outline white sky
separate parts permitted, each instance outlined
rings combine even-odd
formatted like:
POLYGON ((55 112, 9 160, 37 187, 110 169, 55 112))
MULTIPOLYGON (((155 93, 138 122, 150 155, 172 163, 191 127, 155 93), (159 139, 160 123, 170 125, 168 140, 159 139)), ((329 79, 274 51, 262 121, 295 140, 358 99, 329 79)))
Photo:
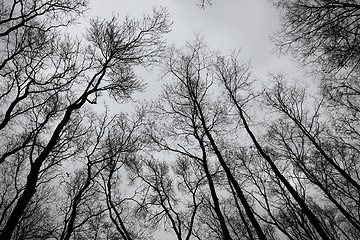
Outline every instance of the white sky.
MULTIPOLYGON (((295 64, 290 62, 289 57, 279 57, 272 53, 275 47, 269 38, 275 31, 278 25, 278 19, 276 11, 270 7, 268 0, 213 0, 213 5, 203 10, 196 6, 196 0, 91 0, 91 6, 90 16, 97 16, 109 19, 114 15, 118 15, 120 20, 127 15, 131 17, 141 17, 145 14, 151 14, 152 10, 154 6, 163 6, 168 8, 171 21, 173 21, 172 30, 166 37, 169 44, 174 43, 177 47, 181 47, 185 45, 186 41, 193 41, 196 33, 202 34, 206 43, 214 50, 219 50, 226 54, 235 49, 241 49, 241 53, 240 57, 244 60, 252 59, 252 71, 255 76, 266 82, 267 73, 277 71, 287 71, 295 75, 300 72, 295 66, 295 64)), ((138 99, 150 98, 154 99, 160 91, 161 86, 161 82, 157 81, 160 76, 157 71, 150 73, 141 72, 140 75, 148 85, 147 92, 138 94, 138 99)), ((160 233, 154 237, 160 240, 171 239, 166 234, 160 233)), ((118 109, 115 111, 121 111, 124 109, 118 109)))
MULTIPOLYGON (((274 32, 278 24, 278 17, 275 9, 271 8, 267 0, 213 0, 213 5, 203 10, 196 6, 197 0, 96 0, 92 0, 90 5, 91 9, 90 16, 97 16, 106 18, 110 18, 115 14, 121 19, 127 15, 131 17, 141 17, 145 14, 151 14, 152 10, 154 6, 164 6, 169 10, 171 22, 173 20, 172 30, 166 37, 171 45, 173 43, 178 47, 184 46, 186 41, 190 41, 194 40, 195 33, 200 33, 204 38, 205 42, 214 50, 219 50, 226 53, 234 49, 241 49, 241 53, 240 57, 245 60, 252 59, 252 71, 255 76, 265 80, 268 73, 281 70, 284 71, 296 72, 297 70, 293 64, 289 62, 289 58, 283 57, 280 58, 272 53, 275 47, 269 38, 274 32)), ((147 93, 153 93, 160 88, 160 83, 153 84, 155 77, 155 82, 159 77, 159 73, 154 72, 152 73, 140 73, 145 82, 149 82, 147 93)))

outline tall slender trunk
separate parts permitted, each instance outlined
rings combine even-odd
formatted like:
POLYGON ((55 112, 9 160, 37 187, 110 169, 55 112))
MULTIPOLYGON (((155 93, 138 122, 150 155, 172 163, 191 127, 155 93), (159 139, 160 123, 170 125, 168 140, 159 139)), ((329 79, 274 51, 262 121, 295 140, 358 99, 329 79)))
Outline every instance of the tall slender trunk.
POLYGON ((272 160, 269 155, 268 156, 260 145, 247 123, 242 109, 238 103, 233 95, 230 96, 238 111, 241 119, 247 132, 252 140, 256 148, 260 154, 267 162, 270 166, 272 170, 289 192, 298 204, 313 226, 323 240, 330 240, 326 232, 321 225, 319 221, 313 212, 309 208, 305 202, 291 185, 284 176, 279 170, 272 160))
POLYGON ((0 240, 10 240, 13 233, 20 219, 28 204, 36 192, 36 187, 40 170, 43 162, 44 162, 57 142, 61 132, 70 119, 72 112, 77 109, 76 105, 71 105, 67 110, 62 120, 58 125, 54 131, 52 136, 45 148, 32 164, 30 171, 27 177, 27 181, 23 193, 11 213, 6 224, 2 230, 0 236, 0 240))
POLYGON ((195 136, 198 141, 202 151, 202 164, 208 183, 210 190, 211 195, 214 205, 214 209, 218 218, 222 231, 224 238, 224 239, 229 240, 227 239, 231 240, 232 238, 226 224, 226 222, 221 210, 219 201, 213 181, 212 177, 209 171, 207 160, 207 156, 205 146, 203 140, 199 137, 195 126, 195 136))
POLYGON ((206 136, 209 140, 212 147, 218 159, 220 164, 224 170, 228 179, 233 185, 238 196, 257 234, 260 239, 265 240, 267 239, 259 223, 255 217, 251 207, 248 202, 240 186, 227 165, 227 164, 214 140, 206 123, 204 114, 203 114, 201 106, 197 99, 195 95, 191 94, 192 101, 193 101, 197 110, 197 114, 202 126, 206 136))
POLYGON ((49 141, 46 146, 40 154, 34 161, 31 165, 30 171, 27 177, 26 185, 22 194, 10 215, 5 225, 0 234, 0 240, 10 240, 13 233, 20 219, 28 204, 36 192, 36 187, 41 167, 43 163, 47 158, 53 149, 55 147, 61 133, 70 120, 72 113, 76 110, 81 108, 85 103, 89 95, 97 91, 99 85, 106 72, 106 67, 108 63, 107 61, 102 69, 94 75, 88 87, 83 93, 75 102, 68 106, 62 119, 57 126, 54 131, 49 141), (90 90, 90 87, 95 81, 97 82, 90 90))

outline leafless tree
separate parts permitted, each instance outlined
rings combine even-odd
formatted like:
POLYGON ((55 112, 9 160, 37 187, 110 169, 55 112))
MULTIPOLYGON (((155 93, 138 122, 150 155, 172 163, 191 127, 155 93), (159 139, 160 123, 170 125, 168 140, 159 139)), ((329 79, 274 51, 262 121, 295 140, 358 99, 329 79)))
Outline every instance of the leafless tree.
MULTIPOLYGON (((230 185, 234 188, 234 192, 226 191, 231 194, 236 193, 235 197, 241 205, 241 211, 246 216, 242 219, 251 225, 247 230, 249 235, 255 231, 259 238, 267 239, 253 212, 250 202, 240 184, 241 180, 237 179, 231 167, 231 160, 226 156, 227 146, 226 142, 230 142, 231 136, 236 136, 231 134, 237 125, 228 113, 231 105, 224 101, 211 101, 218 97, 215 92, 216 86, 213 76, 215 56, 204 44, 201 40, 197 40, 192 44, 188 44, 186 51, 182 52, 174 51, 171 55, 167 67, 169 74, 173 79, 174 83, 166 86, 161 101, 153 111, 155 116, 153 122, 162 122, 157 124, 151 139, 164 151, 171 151, 187 157, 201 166, 203 173, 209 187, 210 199, 206 200, 206 205, 212 205, 213 224, 207 226, 217 226, 218 230, 213 232, 220 238, 231 239, 235 237, 230 232, 229 225, 224 216, 223 202, 220 196, 224 192, 222 179, 226 179, 226 185, 230 185), (165 117, 172 120, 161 121, 165 117)), ((204 224, 210 224, 210 219, 206 220, 204 224)))
MULTIPOLYGON (((336 135, 320 118, 322 114, 325 121, 326 115, 324 104, 321 100, 315 107, 312 114, 309 109, 305 110, 305 102, 307 101, 305 89, 293 87, 288 87, 282 82, 278 82, 272 91, 267 93, 267 97, 270 105, 276 108, 284 114, 281 120, 282 125, 272 125, 270 137, 274 142, 278 151, 285 157, 292 162, 294 168, 302 174, 304 178, 312 183, 321 190, 329 203, 325 206, 334 210, 343 216, 342 224, 354 229, 353 231, 359 231, 359 223, 357 213, 358 206, 357 201, 359 180, 357 170, 358 163, 357 158, 358 152, 354 150, 354 146, 349 142, 344 141, 341 135, 336 135)), ((337 229, 341 232, 344 230, 340 227, 337 229)), ((322 205, 318 201, 317 205, 322 205)))
MULTIPOLYGON (((143 20, 126 19, 122 26, 115 17, 108 21, 96 19, 91 21, 91 25, 86 35, 86 43, 76 40, 72 40, 69 36, 61 37, 59 26, 65 26, 74 21, 77 15, 83 12, 86 7, 86 1, 77 1, 69 3, 61 1, 14 1, 12 5, 5 3, 1 4, 1 9, 5 14, 1 16, 3 22, 1 40, 7 43, 0 45, 4 50, 1 54, 1 76, 2 80, 0 97, 1 105, 1 163, 5 169, 11 165, 13 173, 19 173, 20 165, 13 164, 18 159, 23 166, 21 183, 12 182, 12 186, 15 190, 10 207, 5 204, 6 213, 2 219, 1 239, 10 239, 25 211, 40 185, 52 179, 58 174, 55 170, 65 159, 77 158, 84 146, 92 143, 83 140, 85 135, 83 130, 89 127, 89 122, 82 121, 87 105, 96 104, 99 97, 106 92, 119 103, 129 98, 131 93, 142 88, 142 84, 137 78, 132 68, 138 65, 147 66, 156 62, 164 49, 163 34, 170 30, 165 9, 155 10, 153 16, 145 16, 143 20)), ((14 180, 20 178, 15 174, 14 180)))
POLYGON ((271 168, 275 175, 286 188, 308 218, 322 239, 329 239, 328 235, 323 228, 322 224, 311 210, 306 202, 299 192, 291 185, 289 181, 279 169, 271 155, 267 153, 265 146, 262 146, 253 132, 248 122, 249 122, 244 109, 246 105, 254 96, 243 93, 243 89, 249 87, 249 75, 247 67, 241 67, 241 65, 238 61, 236 55, 231 56, 228 60, 220 56, 217 62, 217 77, 223 85, 229 99, 232 103, 237 112, 239 119, 258 152, 264 158, 271 168))
POLYGON ((136 212, 141 204, 138 200, 141 191, 141 187, 137 187, 136 184, 126 184, 131 181, 127 169, 138 159, 144 147, 144 143, 140 129, 144 124, 144 114, 140 111, 132 117, 123 114, 115 115, 110 126, 107 131, 107 135, 105 144, 102 148, 102 161, 106 166, 101 173, 100 183, 107 207, 110 220, 114 227, 116 233, 124 239, 149 239, 154 231, 151 225, 144 222, 142 217, 136 212), (129 189, 125 191, 120 191, 121 187, 129 189))
POLYGON ((274 0, 274 5, 280 9, 282 18, 282 27, 277 37, 279 46, 286 50, 291 49, 296 55, 300 54, 304 60, 313 61, 315 60, 323 66, 326 71, 337 71, 342 68, 346 67, 354 70, 358 69, 358 55, 359 47, 358 34, 359 28, 358 28, 360 4, 354 0, 333 0, 329 1, 323 0, 316 1, 304 0, 296 0, 290 1, 274 0))
POLYGON ((197 5, 201 8, 204 9, 208 6, 212 5, 212 0, 198 0, 198 1, 197 5))

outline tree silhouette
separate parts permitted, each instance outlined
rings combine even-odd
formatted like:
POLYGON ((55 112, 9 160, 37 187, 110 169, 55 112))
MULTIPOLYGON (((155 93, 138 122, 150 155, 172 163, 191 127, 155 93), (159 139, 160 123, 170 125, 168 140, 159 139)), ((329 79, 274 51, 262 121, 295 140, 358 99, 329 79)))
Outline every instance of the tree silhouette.
MULTIPOLYGON (((1 42, 5 52, 1 57, 1 75, 3 79, 0 93, 1 107, 1 140, 4 144, 1 150, 1 165, 23 175, 20 189, 17 180, 11 187, 14 194, 10 202, 4 202, 3 209, 5 209, 2 220, 1 239, 10 239, 40 185, 57 176, 56 168, 68 159, 80 157, 82 152, 80 148, 92 143, 84 140, 86 130, 91 127, 91 121, 87 123, 84 117, 87 105, 95 104, 100 96, 106 92, 118 102, 128 99, 131 94, 143 87, 131 68, 138 65, 146 66, 155 62, 165 48, 161 36, 170 30, 165 9, 154 10, 153 16, 145 16, 143 20, 126 19, 122 26, 115 17, 109 21, 96 19, 91 21, 91 25, 86 35, 86 44, 61 34, 61 27, 70 24, 83 12, 87 5, 83 0, 70 3, 59 1, 32 1, 14 1, 12 5, 2 4, 1 42)), ((88 179, 79 194, 75 195, 72 213, 77 210, 77 199, 81 198, 93 175, 88 175, 88 179)), ((69 239, 73 226, 69 226, 65 239, 69 239)), ((74 214, 69 220, 71 224, 76 219, 74 214)), ((91 171, 92 163, 88 163, 88 172, 91 171)), ((15 174, 14 181, 19 178, 15 174)))
MULTIPOLYGON (((320 83, 318 92, 311 86, 303 87, 300 80, 294 84, 288 83, 285 74, 271 74, 268 84, 262 85, 252 76, 250 63, 240 61, 240 52, 234 50, 228 55, 213 51, 198 37, 181 49, 166 46, 163 35, 169 31, 168 15, 166 9, 154 9, 152 14, 140 20, 126 18, 122 24, 114 17, 108 20, 92 19, 83 39, 72 38, 63 28, 74 23, 88 8, 87 1, 31 1, 0 2, 0 239, 60 239, 129 240, 152 239, 155 233, 165 231, 178 240, 242 239, 308 239, 355 240, 360 238, 359 110, 358 57, 358 12, 360 8, 356 1, 297 0, 272 2, 280 11, 282 27, 274 39, 280 49, 294 54, 306 64, 311 63, 319 69, 314 75, 320 83), (162 92, 157 100, 138 105, 131 114, 93 108, 111 97, 116 105, 130 100, 133 93, 144 88, 134 69, 139 66, 149 67, 159 63, 165 72, 162 92)), ((200 7, 205 8, 212 1, 197 1, 200 7)))

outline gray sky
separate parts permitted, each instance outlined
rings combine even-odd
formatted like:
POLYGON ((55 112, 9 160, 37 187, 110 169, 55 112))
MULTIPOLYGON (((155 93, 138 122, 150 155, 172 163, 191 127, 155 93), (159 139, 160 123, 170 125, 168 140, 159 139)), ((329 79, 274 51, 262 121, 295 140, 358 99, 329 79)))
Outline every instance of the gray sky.
MULTIPOLYGON (((289 63, 289 57, 283 57, 280 58, 273 54, 274 48, 273 44, 269 39, 276 29, 278 25, 278 18, 275 9, 271 8, 267 0, 214 0, 212 6, 203 10, 196 6, 197 0, 106 0, 98 1, 92 0, 90 15, 108 18, 115 14, 121 19, 127 15, 131 17, 141 17, 145 14, 151 14, 152 10, 154 6, 163 6, 168 8, 171 21, 173 21, 172 30, 166 37, 169 43, 173 43, 178 47, 184 46, 185 42, 194 40, 195 33, 199 33, 203 35, 204 39, 213 50, 219 50, 226 54, 233 49, 241 49, 241 53, 240 58, 245 60, 252 59, 252 70, 255 76, 264 79, 269 71, 275 71, 284 70, 292 72, 296 72, 294 64, 289 63)), ((147 78, 159 78, 158 73, 146 74, 145 82, 149 82, 147 78)), ((153 90, 159 86, 149 84, 149 88, 147 92, 153 92, 153 90)))
MULTIPOLYGON (((274 32, 278 25, 278 19, 276 11, 270 7, 268 0, 213 0, 213 6, 209 7, 205 10, 201 9, 196 6, 196 0, 96 0, 92 0, 90 16, 97 16, 109 19, 114 15, 118 15, 120 20, 127 15, 131 17, 141 17, 145 14, 151 14, 152 10, 154 6, 160 6, 167 7, 169 11, 171 21, 173 21, 172 30, 166 37, 169 44, 175 43, 176 47, 181 47, 185 45, 186 41, 193 41, 196 33, 203 35, 205 42, 214 50, 220 50, 225 54, 234 49, 241 49, 241 53, 240 57, 244 60, 252 59, 252 71, 255 76, 261 79, 265 82, 268 72, 280 71, 281 70, 296 73, 297 69, 294 63, 289 62, 289 57, 278 57, 272 53, 275 47, 269 38, 274 32)), ((159 93, 161 88, 161 82, 157 81, 160 75, 157 71, 150 73, 141 72, 140 74, 144 80, 148 85, 147 91, 136 95, 138 99, 150 98, 155 98, 157 93, 159 93)), ((165 240, 172 238, 163 233, 157 233, 154 239, 165 240)), ((125 110, 117 107, 115 111, 121 111, 125 110)))

